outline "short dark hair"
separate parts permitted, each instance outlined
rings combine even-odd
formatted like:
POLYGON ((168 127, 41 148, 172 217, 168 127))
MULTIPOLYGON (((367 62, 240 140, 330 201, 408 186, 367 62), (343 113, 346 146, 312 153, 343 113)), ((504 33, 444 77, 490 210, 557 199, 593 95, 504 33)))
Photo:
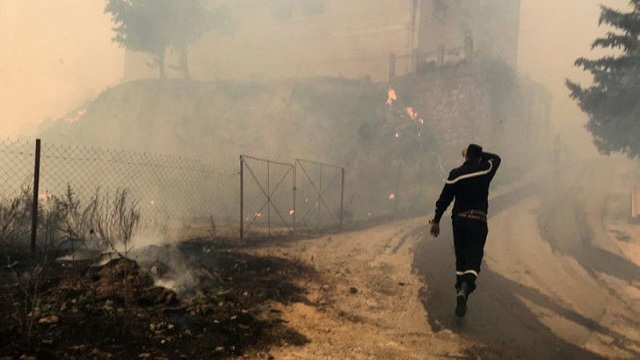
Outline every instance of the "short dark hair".
POLYGON ((466 154, 468 158, 468 159, 475 160, 479 160, 481 157, 483 152, 483 148, 479 145, 475 144, 469 144, 466 154))

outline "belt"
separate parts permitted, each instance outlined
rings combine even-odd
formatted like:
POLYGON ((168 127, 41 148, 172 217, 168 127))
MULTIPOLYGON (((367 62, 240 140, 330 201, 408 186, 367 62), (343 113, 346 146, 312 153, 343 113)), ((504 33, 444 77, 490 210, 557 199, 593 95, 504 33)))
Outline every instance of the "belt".
POLYGON ((468 211, 464 211, 457 214, 455 215, 457 216, 465 218, 477 220, 486 222, 487 220, 487 216, 486 212, 475 210, 466 210, 468 211))

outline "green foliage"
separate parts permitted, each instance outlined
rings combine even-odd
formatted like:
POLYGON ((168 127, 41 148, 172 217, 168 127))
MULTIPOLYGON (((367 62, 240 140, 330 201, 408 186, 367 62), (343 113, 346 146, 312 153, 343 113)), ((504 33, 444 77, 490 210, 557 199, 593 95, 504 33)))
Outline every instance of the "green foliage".
POLYGON ((185 78, 188 78, 188 64, 186 60, 186 53, 189 45, 193 43, 208 31, 220 31, 229 29, 230 25, 227 21, 227 8, 219 5, 215 10, 211 10, 213 5, 211 0, 108 0, 104 13, 110 14, 115 25, 114 29, 115 35, 112 40, 129 50, 147 53, 154 57, 155 65, 159 67, 160 77, 164 79, 165 53, 169 47, 182 53, 184 60, 180 61, 185 78))
POLYGON ((606 56, 595 60, 583 58, 576 59, 575 65, 590 73, 593 77, 593 83, 588 89, 568 79, 566 84, 571 93, 571 97, 577 101, 580 107, 590 117, 586 127, 593 134, 594 142, 601 153, 608 154, 614 152, 621 153, 633 158, 640 156, 640 108, 638 100, 640 93, 640 1, 632 0, 633 9, 626 13, 602 6, 601 11, 600 24, 606 24, 615 30, 594 41, 591 48, 599 48, 617 50, 619 54, 606 56))

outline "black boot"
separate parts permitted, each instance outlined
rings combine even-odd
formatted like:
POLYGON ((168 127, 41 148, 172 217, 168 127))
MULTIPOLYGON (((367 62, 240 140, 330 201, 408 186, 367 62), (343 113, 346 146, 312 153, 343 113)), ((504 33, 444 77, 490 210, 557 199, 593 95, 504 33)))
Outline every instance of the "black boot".
POLYGON ((466 304, 469 293, 469 285, 467 282, 463 282, 458 290, 456 298, 457 304, 455 312, 458 317, 462 317, 466 314, 467 306, 466 304))

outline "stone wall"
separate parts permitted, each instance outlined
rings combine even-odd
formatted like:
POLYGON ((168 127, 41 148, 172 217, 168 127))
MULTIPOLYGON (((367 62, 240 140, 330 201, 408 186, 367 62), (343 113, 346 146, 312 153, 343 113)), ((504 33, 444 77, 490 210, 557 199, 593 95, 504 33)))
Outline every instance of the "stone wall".
POLYGON ((412 107, 424 119, 426 135, 437 152, 444 168, 448 169, 461 163, 461 150, 470 143, 480 143, 486 150, 498 153, 509 163, 510 171, 517 172, 522 170, 524 163, 531 163, 543 158, 548 148, 550 133, 550 109, 551 97, 544 87, 528 79, 517 79, 507 67, 496 70, 481 64, 472 73, 462 63, 415 76, 400 78, 389 86, 396 89, 400 103, 396 106, 412 107))

